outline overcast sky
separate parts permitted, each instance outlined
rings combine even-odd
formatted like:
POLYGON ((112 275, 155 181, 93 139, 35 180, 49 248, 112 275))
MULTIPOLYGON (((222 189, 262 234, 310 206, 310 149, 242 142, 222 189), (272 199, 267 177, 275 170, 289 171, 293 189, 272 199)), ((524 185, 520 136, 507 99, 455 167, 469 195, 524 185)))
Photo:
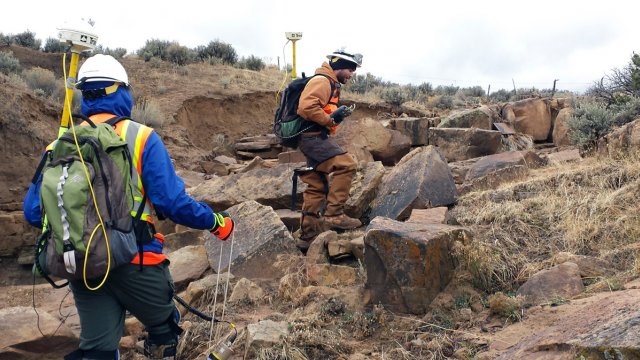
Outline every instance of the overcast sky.
POLYGON ((322 62, 326 54, 342 46, 365 55, 359 74, 371 73, 385 80, 403 84, 429 82, 435 85, 482 86, 485 90, 490 83, 492 91, 502 88, 524 87, 551 88, 555 78, 559 89, 582 91, 612 69, 625 67, 634 51, 640 53, 640 3, 633 0, 583 1, 503 1, 441 0, 436 2, 415 0, 365 1, 352 0, 306 1, 277 0, 173 1, 109 0, 101 1, 45 1, 21 0, 13 3, 17 9, 0 13, 0 32, 13 35, 30 29, 44 42, 49 37, 57 37, 57 30, 65 21, 90 18, 95 21, 94 29, 102 46, 112 48, 122 47, 133 53, 149 39, 176 41, 191 48, 217 39, 231 44, 240 56, 256 55, 274 64, 292 63, 292 43, 286 44, 285 31, 302 32, 304 37, 296 43, 298 72, 312 73, 322 62))

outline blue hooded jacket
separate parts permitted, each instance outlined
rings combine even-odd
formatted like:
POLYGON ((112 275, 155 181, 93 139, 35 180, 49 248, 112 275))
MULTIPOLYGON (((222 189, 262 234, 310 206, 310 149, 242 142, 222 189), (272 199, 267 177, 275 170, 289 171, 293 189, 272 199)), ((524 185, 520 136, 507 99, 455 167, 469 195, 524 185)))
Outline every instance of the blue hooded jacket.
MULTIPOLYGON (((141 177, 144 189, 157 214, 169 218, 174 222, 195 229, 211 229, 214 225, 214 211, 204 203, 198 202, 186 194, 184 182, 176 173, 168 152, 159 135, 154 130, 146 142, 142 159, 142 172, 141 177)), ((129 89, 121 85, 116 92, 96 99, 90 100, 83 98, 81 106, 83 114, 87 116, 102 113, 109 113, 118 116, 131 116, 133 101, 129 89)), ((33 226, 42 227, 40 205, 40 184, 42 176, 32 181, 23 203, 23 207, 25 219, 33 226)), ((113 84, 112 82, 88 82, 83 89, 100 89, 113 84)), ((151 243, 149 247, 154 248, 159 245, 160 249, 148 249, 145 245, 145 251, 161 252, 161 245, 151 243)))

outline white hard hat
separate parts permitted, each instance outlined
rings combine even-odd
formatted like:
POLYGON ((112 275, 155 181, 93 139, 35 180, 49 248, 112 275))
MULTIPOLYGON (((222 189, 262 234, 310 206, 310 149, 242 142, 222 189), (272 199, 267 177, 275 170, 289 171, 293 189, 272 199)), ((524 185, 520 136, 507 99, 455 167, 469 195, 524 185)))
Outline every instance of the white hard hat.
POLYGON ((330 60, 336 57, 339 58, 349 61, 356 64, 358 66, 356 67, 361 67, 363 58, 362 54, 350 52, 347 51, 343 48, 341 48, 337 50, 326 56, 330 60))
POLYGON ((129 87, 128 76, 123 66, 116 59, 109 55, 100 54, 96 54, 85 61, 80 68, 78 72, 78 80, 75 86, 79 88, 86 82, 107 81, 120 82, 129 87))

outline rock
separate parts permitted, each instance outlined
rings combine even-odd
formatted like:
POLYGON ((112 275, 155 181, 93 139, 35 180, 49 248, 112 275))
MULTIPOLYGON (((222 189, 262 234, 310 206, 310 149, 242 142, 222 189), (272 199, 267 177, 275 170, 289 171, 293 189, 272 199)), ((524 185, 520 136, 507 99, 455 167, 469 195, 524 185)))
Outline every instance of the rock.
POLYGON ((502 109, 502 117, 512 124, 517 132, 530 135, 534 140, 539 141, 545 140, 549 137, 551 129, 551 113, 548 99, 531 98, 508 104, 502 109))
POLYGON ((550 153, 546 156, 548 164, 560 164, 569 162, 573 162, 581 160, 582 158, 578 149, 567 149, 569 150, 564 150, 556 152, 550 153))
POLYGON ((485 105, 478 108, 463 110, 459 112, 452 113, 448 117, 441 121, 438 127, 441 128, 475 128, 488 130, 492 130, 492 120, 490 111, 485 105))
POLYGON ((580 270, 577 264, 570 262, 565 262, 547 270, 543 270, 533 275, 517 291, 517 295, 524 296, 526 305, 536 305, 553 302, 560 299, 564 300, 569 299, 583 292, 584 288, 580 275, 580 270))
POLYGON ((376 196, 372 203, 370 217, 382 216, 400 220, 408 218, 413 208, 427 208, 453 204, 457 198, 454 181, 448 166, 440 153, 432 146, 415 149, 404 157, 400 163, 393 168, 389 174, 385 176, 376 196))
POLYGON ((581 278, 593 278, 607 276, 611 276, 614 271, 613 265, 607 261, 596 257, 581 255, 577 255, 566 252, 560 252, 554 256, 553 260, 554 264, 561 264, 567 262, 569 262, 577 264, 580 270, 580 274, 581 278))
POLYGON ((598 153, 605 154, 616 156, 627 156, 629 152, 637 150, 640 146, 640 118, 638 118, 633 121, 613 130, 598 141, 598 153))
POLYGON ((466 174, 465 180, 470 181, 484 176, 497 170, 522 165, 528 168, 537 168, 545 164, 545 161, 533 151, 511 151, 485 156, 481 158, 471 166, 466 174))
POLYGON ((413 223, 430 224, 447 224, 449 220, 449 213, 447 207, 435 207, 437 208, 425 209, 413 209, 409 218, 407 222, 413 223))
POLYGON ((502 136, 499 131, 487 130, 472 128, 429 128, 429 145, 437 146, 449 162, 459 161, 492 154, 500 152, 502 145, 502 136))
POLYGON ((261 205, 254 201, 248 201, 232 207, 227 210, 235 222, 235 229, 231 239, 225 242, 211 241, 205 243, 208 257, 211 268, 217 272, 219 268, 226 270, 231 260, 231 272, 235 275, 252 279, 282 276, 281 271, 272 265, 278 254, 286 253, 297 254, 298 250, 295 246, 295 242, 292 236, 272 208, 261 205), (231 244, 233 240, 233 252, 230 258, 231 244))
POLYGON ((77 348, 79 340, 67 326, 49 313, 41 311, 37 313, 30 307, 13 307, 0 309, 0 344, 0 359, 60 359, 77 348))
POLYGON ((259 302, 264 299, 265 293, 258 285, 248 279, 242 278, 236 283, 230 296, 229 301, 235 303, 243 301, 244 302, 255 303, 259 302))
POLYGON ((470 236, 463 228, 445 225, 404 223, 381 217, 375 217, 368 226, 365 236, 364 266, 367 272, 365 288, 369 304, 381 304, 390 311, 403 313, 424 314, 432 300, 444 289, 452 278, 457 263, 451 252, 457 240, 463 242, 470 236))
POLYGON ((571 118, 573 114, 572 109, 567 107, 560 110, 554 120, 553 125, 552 137, 553 143, 557 146, 570 145, 572 144, 571 140, 569 136, 568 127, 568 122, 571 118))
POLYGON ((165 234, 164 249, 166 255, 176 250, 186 246, 200 245, 204 245, 207 239, 211 239, 211 235, 208 231, 200 230, 188 229, 180 232, 176 232, 166 235, 165 234))
POLYGON ((348 120, 342 123, 337 132, 334 139, 338 144, 354 156, 360 161, 368 162, 374 160, 382 161, 385 164, 392 165, 399 159, 409 151, 411 141, 408 137, 397 131, 385 128, 379 121, 371 118, 363 118, 352 121, 348 120), (372 156, 370 159, 366 157, 366 151, 372 156))
POLYGON ((191 281, 199 279, 204 272, 209 268, 209 262, 207 256, 207 251, 203 245, 190 245, 177 250, 167 255, 167 256, 170 261, 170 270, 176 288, 186 287, 191 281))
POLYGON ((428 130, 430 123, 430 118, 411 118, 407 117, 405 118, 395 118, 390 120, 390 128, 396 130, 405 135, 411 140, 411 146, 420 146, 427 145, 428 137, 428 130))
POLYGON ((251 358, 259 349, 266 348, 271 348, 274 346, 282 343, 289 333, 289 323, 285 321, 277 322, 269 320, 264 320, 257 323, 247 325, 247 338, 245 348, 245 353, 244 358, 247 359, 251 358))

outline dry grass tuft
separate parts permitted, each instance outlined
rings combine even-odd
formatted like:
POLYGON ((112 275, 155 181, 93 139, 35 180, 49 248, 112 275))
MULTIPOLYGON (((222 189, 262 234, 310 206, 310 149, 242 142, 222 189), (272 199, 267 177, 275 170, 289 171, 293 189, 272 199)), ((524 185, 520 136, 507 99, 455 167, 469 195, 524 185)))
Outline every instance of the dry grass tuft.
POLYGON ((513 321, 519 321, 522 317, 521 312, 524 302, 524 298, 520 296, 510 297, 501 292, 498 292, 488 297, 489 307, 492 313, 506 318, 513 321))
POLYGON ((640 208, 637 200, 640 195, 640 167, 637 155, 630 155, 623 159, 601 158, 589 158, 572 167, 559 166, 542 169, 531 173, 532 177, 523 182, 507 184, 497 189, 470 193, 462 197, 453 213, 459 222, 475 230, 475 240, 457 252, 461 261, 473 275, 474 285, 489 292, 501 290, 511 291, 531 275, 545 266, 545 262, 559 252, 567 252, 604 258, 615 264, 618 271, 628 271, 633 269, 637 260, 637 251, 628 251, 627 246, 636 242, 640 236, 640 208))

